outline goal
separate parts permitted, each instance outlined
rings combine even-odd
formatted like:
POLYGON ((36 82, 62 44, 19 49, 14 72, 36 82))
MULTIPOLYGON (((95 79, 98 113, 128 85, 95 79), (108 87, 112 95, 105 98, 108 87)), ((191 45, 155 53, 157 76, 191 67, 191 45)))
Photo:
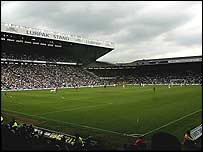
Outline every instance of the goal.
POLYGON ((170 81, 170 85, 185 85, 186 84, 186 80, 184 79, 171 79, 170 81))

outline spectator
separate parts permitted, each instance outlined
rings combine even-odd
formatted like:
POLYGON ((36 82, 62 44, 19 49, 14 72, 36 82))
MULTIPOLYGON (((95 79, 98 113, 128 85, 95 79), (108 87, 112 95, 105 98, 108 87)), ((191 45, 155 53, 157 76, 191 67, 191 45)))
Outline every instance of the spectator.
POLYGON ((3 117, 1 115, 1 124, 3 124, 3 117))
MULTIPOLYGON (((36 131, 33 130, 35 129, 29 129, 34 127, 33 126, 24 124, 23 125, 19 125, 18 124, 19 128, 15 127, 10 128, 9 125, 5 125, 1 124, 2 134, 2 149, 5 150, 21 150, 19 151, 29 150, 56 151, 61 151, 78 150, 82 150, 84 145, 83 140, 81 143, 81 138, 78 134, 75 141, 75 147, 71 145, 68 146, 68 142, 67 144, 66 141, 65 137, 62 137, 61 141, 55 138, 51 139, 53 138, 46 137, 45 138, 44 133, 40 134, 36 131), (81 146, 79 145, 82 144, 81 146)), ((12 124, 17 121, 14 118, 10 124, 12 124)))
POLYGON ((100 85, 104 84, 104 81, 82 69, 82 68, 76 66, 62 65, 41 65, 43 64, 36 65, 30 64, 26 65, 16 64, 2 64, 1 68, 2 72, 1 77, 2 86, 1 84, 2 89, 8 89, 6 88, 15 89, 24 89, 45 88, 55 88, 67 86, 67 87, 82 86, 100 85))
POLYGON ((163 150, 172 151, 177 151, 181 150, 181 145, 177 137, 174 136, 168 133, 162 132, 157 132, 159 133, 155 133, 152 137, 151 150, 156 151, 165 151, 163 150))
POLYGON ((14 119, 10 122, 10 126, 13 128, 19 127, 18 126, 18 125, 15 119, 13 118, 14 119))
POLYGON ((83 140, 77 132, 75 135, 75 140, 73 146, 75 151, 76 150, 77 151, 78 150, 82 150, 84 148, 84 144, 83 140))
POLYGON ((134 144, 134 149, 136 150, 138 150, 141 151, 139 150, 144 151, 147 149, 147 145, 145 141, 141 136, 140 138, 136 139, 135 143, 134 144))

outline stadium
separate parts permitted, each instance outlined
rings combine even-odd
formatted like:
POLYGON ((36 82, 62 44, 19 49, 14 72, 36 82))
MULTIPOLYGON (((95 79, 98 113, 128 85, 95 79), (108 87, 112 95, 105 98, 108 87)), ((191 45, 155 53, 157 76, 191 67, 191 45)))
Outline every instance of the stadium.
POLYGON ((133 62, 117 64, 96 61, 101 57, 115 49, 115 44, 111 42, 107 42, 99 40, 90 40, 79 36, 60 33, 5 23, 1 23, 1 116, 2 144, 3 150, 52 150, 57 151, 64 150, 68 151, 77 150, 150 150, 151 145, 153 145, 152 138, 159 133, 163 133, 164 137, 171 135, 174 141, 179 140, 180 147, 170 147, 169 150, 178 150, 174 148, 201 150, 202 126, 202 56, 192 56, 184 57, 137 60, 133 62))

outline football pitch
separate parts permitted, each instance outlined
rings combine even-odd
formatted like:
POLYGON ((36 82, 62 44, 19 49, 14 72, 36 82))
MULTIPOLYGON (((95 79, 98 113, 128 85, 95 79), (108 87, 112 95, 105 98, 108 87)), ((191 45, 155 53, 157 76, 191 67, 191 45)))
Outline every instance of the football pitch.
POLYGON ((118 139, 117 142, 122 141, 122 137, 124 139, 140 136, 145 136, 147 139, 157 131, 164 131, 175 135, 182 141, 185 131, 197 126, 201 124, 202 120, 202 86, 173 86, 169 89, 168 86, 156 86, 155 93, 153 90, 153 86, 147 86, 143 87, 137 86, 127 86, 124 88, 117 86, 118 87, 96 88, 81 88, 77 90, 73 89, 61 89, 56 92, 58 93, 51 93, 50 90, 22 91, 7 92, 7 94, 1 91, 1 112, 6 115, 14 117, 18 120, 19 119, 30 122, 37 126, 69 133, 77 132, 86 138, 89 134, 97 139, 106 141, 111 140, 118 139))

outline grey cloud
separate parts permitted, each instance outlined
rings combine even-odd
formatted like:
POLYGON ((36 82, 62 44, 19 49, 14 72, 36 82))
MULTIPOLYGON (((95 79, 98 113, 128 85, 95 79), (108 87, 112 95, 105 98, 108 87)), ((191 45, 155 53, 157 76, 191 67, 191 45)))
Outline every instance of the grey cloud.
MULTIPOLYGON (((18 10, 18 13, 15 13, 13 17, 20 20, 17 21, 25 22, 25 24, 35 26, 38 24, 45 25, 50 28, 55 29, 59 29, 60 31, 67 32, 83 33, 87 34, 92 33, 110 34, 119 31, 123 24, 117 24, 117 21, 124 19, 126 15, 127 16, 131 14, 135 10, 129 9, 131 10, 126 10, 127 5, 121 8, 122 4, 117 2, 112 6, 103 2, 94 3, 86 2, 75 2, 77 3, 69 2, 65 2, 61 3, 55 2, 25 2, 27 3, 22 3, 18 10)), ((6 19, 6 13, 3 17, 3 19, 6 19)), ((142 9, 138 7, 136 10, 142 9)))
POLYGON ((147 11, 144 15, 136 17, 135 17, 134 21, 132 18, 131 22, 132 22, 126 30, 127 31, 126 34, 123 35, 123 37, 118 38, 118 42, 123 42, 129 43, 133 41, 137 42, 145 40, 145 41, 149 39, 154 38, 160 35, 178 27, 188 22, 189 22, 192 17, 190 14, 186 14, 185 12, 181 12, 181 13, 175 15, 172 11, 172 13, 168 13, 169 11, 168 9, 167 12, 162 12, 162 14, 152 13, 154 12, 149 12, 148 11, 149 15, 146 15, 147 11))
POLYGON ((194 33, 193 35, 193 33, 188 35, 187 34, 185 35, 180 35, 178 36, 174 39, 172 40, 179 45, 188 46, 198 45, 202 45, 202 33, 194 33))
POLYGON ((21 1, 14 2, 1 2, 2 14, 2 21, 15 24, 41 28, 46 28, 46 29, 59 32, 76 34, 95 39, 112 41, 116 43, 116 47, 114 51, 101 58, 110 62, 123 61, 128 61, 134 59, 145 57, 149 55, 152 57, 160 53, 168 55, 168 49, 163 48, 169 43, 172 43, 174 48, 180 48, 182 46, 193 47, 194 45, 200 47, 197 49, 200 49, 202 45, 202 32, 196 33, 184 31, 185 32, 175 34, 174 37, 170 37, 170 33, 175 29, 180 28, 188 23, 193 22, 193 19, 197 13, 202 13, 202 10, 191 10, 191 6, 199 6, 203 4, 199 2, 146 2, 139 1, 135 2, 104 2, 100 1, 96 2, 68 1, 38 1, 40 2, 30 1, 25 2, 21 1), (145 47, 146 43, 152 42, 155 44, 156 38, 163 35, 165 36, 160 42, 155 45, 159 46, 152 45, 151 47, 145 47), (152 48, 162 46, 163 50, 159 51, 152 48), (155 50, 150 52, 147 50, 155 50))

